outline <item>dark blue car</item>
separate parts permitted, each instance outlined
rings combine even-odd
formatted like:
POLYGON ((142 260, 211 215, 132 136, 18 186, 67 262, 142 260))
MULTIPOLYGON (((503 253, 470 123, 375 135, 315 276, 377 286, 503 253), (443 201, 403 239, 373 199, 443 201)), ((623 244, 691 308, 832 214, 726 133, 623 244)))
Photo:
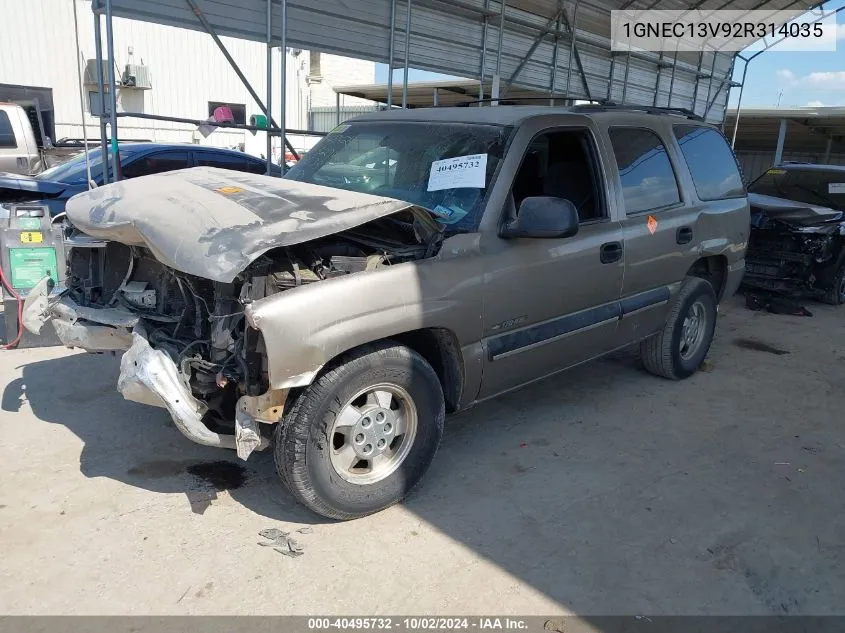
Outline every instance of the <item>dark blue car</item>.
MULTIPOLYGON (((241 152, 199 145, 148 143, 124 143, 119 149, 123 178, 129 178, 197 166, 210 166, 258 174, 266 174, 266 161, 241 152)), ((85 154, 83 153, 62 164, 51 168, 34 177, 23 176, 15 174, 0 174, 0 206, 18 203, 35 203, 48 205, 52 216, 64 211, 65 202, 74 195, 88 189, 85 154)), ((102 154, 100 149, 89 150, 92 180, 99 186, 103 183, 102 154)), ((271 173, 275 176, 281 175, 281 169, 273 164, 271 173)), ((4 210, 0 208, 0 217, 4 210)))

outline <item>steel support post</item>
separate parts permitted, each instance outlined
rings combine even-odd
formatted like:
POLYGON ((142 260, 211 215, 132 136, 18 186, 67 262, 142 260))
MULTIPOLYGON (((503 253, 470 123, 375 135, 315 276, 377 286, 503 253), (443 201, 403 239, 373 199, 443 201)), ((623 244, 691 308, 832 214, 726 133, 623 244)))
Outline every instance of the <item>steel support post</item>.
POLYGON ((298 158, 295 151, 286 138, 286 116, 287 94, 286 90, 287 68, 287 0, 281 0, 280 29, 280 48, 281 58, 280 81, 281 86, 280 115, 279 125, 281 133, 280 151, 281 155, 280 166, 282 175, 284 175, 286 168, 286 148, 290 147, 292 154, 298 158))
POLYGON ((626 55, 625 71, 624 72, 623 85, 621 103, 623 106, 625 103, 626 96, 627 90, 627 83, 629 74, 630 62, 631 54, 629 49, 626 55))
POLYGON ((397 0, 391 0, 390 15, 389 47, 388 56, 388 69, 387 92, 387 106, 388 110, 392 109, 393 85, 393 72, 394 68, 393 64, 395 51, 395 22, 396 6, 397 0))
POLYGON ((498 105, 498 99, 500 91, 502 52, 506 4, 505 0, 501 0, 500 17, 497 52, 496 63, 496 71, 493 77, 491 95, 494 100, 490 105, 498 105))
POLYGON ((410 39, 411 31, 412 0, 407 0, 405 34, 404 68, 403 82, 402 107, 407 108, 409 70, 410 39))
POLYGON ((826 148, 824 156, 823 163, 827 164, 830 160, 830 156, 832 148, 833 137, 829 136, 827 140, 826 148))
MULTIPOLYGON (((272 0, 266 0, 266 93, 267 97, 265 113, 267 122, 266 155, 267 164, 266 167, 266 175, 270 175, 272 171, 272 135, 270 122, 272 121, 272 76, 273 72, 272 65, 272 0)), ((282 155, 284 155, 284 148, 282 148, 282 155)))
POLYGON ((569 25, 570 35, 570 43, 567 72, 567 76, 565 92, 565 98, 570 99, 570 85, 572 64, 575 57, 575 44, 576 40, 577 18, 578 11, 580 0, 575 0, 572 23, 569 25))
POLYGON ((479 78, 479 100, 484 100, 484 81, 486 69, 487 43, 489 18, 487 13, 489 9, 489 0, 484 0, 484 11, 482 33, 482 46, 479 78))
POLYGON ((745 63, 743 74, 740 86, 740 91, 738 99, 736 115, 732 136, 731 147, 734 148, 738 129, 738 125, 741 111, 742 100, 745 80, 748 68, 748 61, 744 59, 745 63))
POLYGON ((111 5, 111 0, 105 0, 106 18, 106 36, 109 61, 108 72, 110 103, 111 108, 110 117, 111 149, 113 159, 114 173, 114 181, 120 180, 122 176, 120 164, 118 143, 117 110, 117 104, 115 72, 114 68, 115 62, 114 58, 113 25, 111 5))
POLYGON ((559 6, 560 11, 559 11, 556 23, 556 31, 554 43, 551 74, 549 90, 550 96, 550 105, 554 106, 555 102, 554 96, 555 96, 557 76, 557 71, 559 56, 559 50, 560 38, 559 34, 561 26, 561 20, 560 15, 562 11, 562 1, 559 6))
POLYGON ((788 120, 786 119, 781 119, 780 124, 777 143, 773 165, 777 165, 781 164, 783 156, 788 120))
MULTIPOLYGON (((700 81, 701 67, 703 59, 703 49, 699 54, 699 58, 696 70, 695 83, 692 102, 692 106, 691 110, 694 112, 696 111, 700 81)), ((676 51, 675 60, 675 64, 677 64, 677 49, 676 51)), ((673 76, 674 74, 674 68, 673 70, 673 76)))
POLYGON ((110 183, 110 175, 107 142, 105 89, 104 79, 102 69, 103 58, 102 49, 101 15, 95 12, 94 17, 95 49, 95 54, 97 69, 97 77, 100 107, 100 115, 99 119, 101 147, 101 157, 103 168, 103 184, 110 183))

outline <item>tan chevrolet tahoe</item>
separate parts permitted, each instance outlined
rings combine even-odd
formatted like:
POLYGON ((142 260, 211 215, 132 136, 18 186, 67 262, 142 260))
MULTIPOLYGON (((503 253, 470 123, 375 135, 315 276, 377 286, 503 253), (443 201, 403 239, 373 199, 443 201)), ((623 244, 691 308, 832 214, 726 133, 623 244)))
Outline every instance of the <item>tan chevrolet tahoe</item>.
POLYGON ((298 500, 319 514, 338 519, 361 517, 397 502, 420 481, 439 447, 446 415, 623 347, 639 344, 645 369, 664 378, 683 379, 694 373, 707 355, 716 327, 718 301, 736 290, 742 278, 750 212, 736 161, 721 132, 693 117, 649 108, 500 106, 420 109, 369 114, 337 127, 281 179, 211 168, 194 168, 118 182, 74 197, 67 204, 69 256, 66 288, 45 279, 27 298, 23 323, 34 332, 49 320, 64 343, 94 351, 123 350, 118 389, 130 400, 167 408, 179 430, 194 442, 236 450, 243 460, 254 450, 272 447, 280 478, 298 500))

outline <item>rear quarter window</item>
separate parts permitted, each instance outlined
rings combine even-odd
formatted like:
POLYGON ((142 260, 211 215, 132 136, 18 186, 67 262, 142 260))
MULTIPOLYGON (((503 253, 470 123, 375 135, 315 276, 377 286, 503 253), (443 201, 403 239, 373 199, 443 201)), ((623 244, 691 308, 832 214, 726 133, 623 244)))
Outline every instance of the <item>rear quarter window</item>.
POLYGON ((626 213, 631 214, 656 210, 674 205, 681 201, 679 189, 673 168, 664 145, 659 136, 651 130, 636 128, 613 127, 608 130, 620 176, 626 213))
POLYGON ((675 125, 673 130, 691 174, 698 198, 705 201, 745 196, 745 190, 735 156, 722 135, 713 129, 692 125, 675 125))
POLYGON ((16 148, 17 144, 10 120, 6 112, 0 110, 0 148, 16 148))

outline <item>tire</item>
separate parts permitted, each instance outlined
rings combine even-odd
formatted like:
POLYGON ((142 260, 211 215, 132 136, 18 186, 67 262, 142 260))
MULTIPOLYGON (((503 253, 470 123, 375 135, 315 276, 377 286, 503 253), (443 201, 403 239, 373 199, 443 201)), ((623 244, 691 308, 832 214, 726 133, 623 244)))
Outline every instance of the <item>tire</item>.
POLYGON ((388 341, 362 347, 348 355, 297 396, 275 431, 274 456, 278 475, 297 500, 316 513, 332 519, 348 520, 377 512, 398 502, 420 481, 434 457, 442 437, 445 414, 445 401, 437 374, 421 356, 409 348, 388 341), (359 459, 359 453, 371 447, 370 459, 359 459), (384 406, 386 392, 390 397, 388 406, 384 406), (396 431, 395 436, 389 436, 388 430, 396 431))
POLYGON ((713 339, 717 316, 717 299, 711 284, 705 280, 697 277, 687 277, 683 283, 662 331, 641 342, 640 350, 643 363, 648 372, 668 379, 677 380, 686 378, 695 373, 707 355, 713 339), (697 317, 699 325, 700 339, 696 336, 694 345, 685 343, 682 349, 682 342, 685 331, 684 324, 688 317, 697 317))
POLYGON ((839 268, 833 278, 830 289, 825 292, 819 299, 824 303, 837 306, 845 303, 845 262, 839 268))

